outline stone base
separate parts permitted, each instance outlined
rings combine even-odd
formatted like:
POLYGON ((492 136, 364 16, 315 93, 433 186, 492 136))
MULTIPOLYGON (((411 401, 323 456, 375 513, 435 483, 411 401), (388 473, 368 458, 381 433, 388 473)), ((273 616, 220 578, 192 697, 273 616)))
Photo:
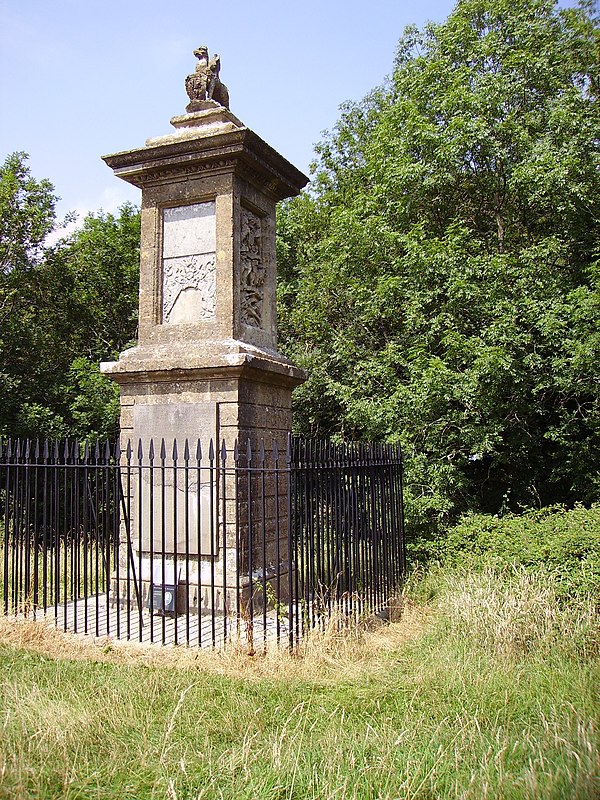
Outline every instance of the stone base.
POLYGON ((193 109, 182 115, 175 116, 170 120, 171 124, 176 130, 165 135, 148 138, 145 143, 148 148, 206 136, 212 136, 237 130, 245 129, 243 123, 225 107, 211 100, 195 102, 193 109))
POLYGON ((230 459, 237 440, 243 447, 250 436, 254 448, 263 438, 268 449, 276 440, 281 454, 285 453, 287 434, 291 428, 291 390, 305 379, 304 373, 282 357, 246 346, 240 353, 240 343, 232 343, 230 351, 213 349, 207 345, 205 353, 196 352, 192 346, 187 356, 188 366, 180 366, 178 347, 170 354, 159 347, 150 356, 150 347, 137 347, 122 355, 119 361, 101 364, 101 370, 121 385, 121 440, 124 448, 131 439, 135 460, 138 440, 145 440, 149 435, 178 440, 181 448, 186 438, 195 444, 200 437, 203 447, 208 447, 208 440, 214 437, 217 451, 224 439, 230 459), (215 407, 217 424, 211 423, 209 430, 199 417, 194 424, 176 425, 177 419, 193 420, 193 412, 185 412, 185 406, 198 407, 203 404, 215 407), (143 406, 163 407, 162 411, 151 411, 164 417, 172 416, 173 425, 150 430, 139 422, 144 418, 143 406))
MULTIPOLYGON (((267 575, 265 581, 261 578, 254 580, 252 595, 250 589, 250 580, 246 577, 241 580, 239 586, 229 585, 224 588, 216 585, 178 582, 174 615, 185 615, 189 609, 189 613, 195 615, 222 615, 226 612, 229 617, 237 613, 238 603, 241 617, 245 618, 249 615, 251 595, 253 614, 263 613, 264 609, 272 610, 289 602, 289 579, 287 570, 279 573, 279 597, 277 593, 277 574, 273 572, 267 575)), ((129 597, 127 593, 128 582, 126 578, 120 577, 117 585, 116 573, 111 576, 111 606, 116 607, 118 598, 121 608, 137 609, 138 600, 133 582, 129 582, 129 597)), ((149 580, 141 580, 141 600, 143 610, 149 610, 149 602, 151 587, 149 580)), ((162 613, 160 609, 156 609, 154 613, 162 613)))

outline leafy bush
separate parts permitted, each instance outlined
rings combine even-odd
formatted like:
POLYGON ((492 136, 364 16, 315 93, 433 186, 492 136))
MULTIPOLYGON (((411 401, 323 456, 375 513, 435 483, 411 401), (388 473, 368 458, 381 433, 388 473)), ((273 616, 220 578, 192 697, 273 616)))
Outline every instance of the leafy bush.
POLYGON ((442 565, 451 568, 459 566, 476 571, 488 568, 503 570, 521 567, 530 572, 554 573, 558 581, 557 591, 566 595, 580 595, 589 593, 600 598, 600 505, 595 505, 588 509, 579 506, 570 510, 558 507, 550 507, 517 515, 513 514, 501 517, 478 514, 467 514, 430 548, 429 554, 439 560, 442 565))

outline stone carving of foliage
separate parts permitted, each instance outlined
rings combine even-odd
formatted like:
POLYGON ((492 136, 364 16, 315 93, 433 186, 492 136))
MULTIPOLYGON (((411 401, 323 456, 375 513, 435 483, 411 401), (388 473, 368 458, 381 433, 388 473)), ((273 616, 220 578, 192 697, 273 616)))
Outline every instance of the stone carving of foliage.
POLYGON ((241 258, 241 319, 244 324, 258 328, 262 327, 265 273, 265 266, 263 262, 262 245, 261 219, 250 211, 242 208, 240 254, 241 258))
POLYGON ((200 294, 200 298, 198 320, 214 317, 216 304, 216 270, 215 253, 210 254, 196 255, 165 259, 163 263, 163 320, 168 323, 174 307, 181 293, 187 289, 197 290, 200 294))

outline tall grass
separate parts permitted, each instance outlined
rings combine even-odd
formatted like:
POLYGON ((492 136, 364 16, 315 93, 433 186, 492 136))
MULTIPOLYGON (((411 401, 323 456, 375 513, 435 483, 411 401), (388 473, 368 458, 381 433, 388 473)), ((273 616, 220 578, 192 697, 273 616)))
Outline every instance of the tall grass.
POLYGON ((597 617, 593 605, 584 599, 566 602, 546 578, 519 570, 473 574, 432 570, 410 580, 401 621, 359 634, 327 632, 309 642, 297 657, 274 650, 259 658, 234 649, 219 655, 185 650, 154 650, 69 639, 34 625, 0 624, 0 762, 0 798, 263 798, 275 800, 290 798, 385 800, 427 798, 593 798, 600 794, 600 753, 596 723, 600 709, 597 617))
POLYGON ((425 571, 415 571, 407 583, 406 591, 418 601, 427 602, 437 610, 438 622, 436 636, 443 630, 446 639, 498 655, 517 655, 530 652, 541 656, 556 651, 575 657, 592 658, 600 652, 598 598, 590 594, 581 594, 565 599, 563 575, 556 571, 532 572, 521 566, 499 569, 487 567, 479 572, 433 565, 425 571))

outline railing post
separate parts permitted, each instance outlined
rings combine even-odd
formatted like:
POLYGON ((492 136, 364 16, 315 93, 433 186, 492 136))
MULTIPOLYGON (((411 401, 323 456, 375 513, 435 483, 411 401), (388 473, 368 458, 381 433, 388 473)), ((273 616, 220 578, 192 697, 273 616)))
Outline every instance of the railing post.
POLYGON ((219 465, 221 472, 220 490, 221 502, 221 517, 222 521, 220 538, 222 553, 222 591, 223 613, 223 632, 224 644, 227 644, 228 632, 228 600, 227 569, 227 553, 228 549, 227 542, 227 514, 226 481, 227 459, 227 450, 224 438, 221 445, 221 456, 219 465))
MULTIPOLYGON (((3 503, 0 507, 2 511, 2 519, 4 524, 3 537, 3 613, 8 616, 9 610, 9 589, 11 576, 9 572, 10 554, 10 462, 11 446, 10 439, 4 443, 0 438, 0 453, 4 475, 4 498, 3 503)), ((3 500, 0 496, 0 504, 3 500)))

